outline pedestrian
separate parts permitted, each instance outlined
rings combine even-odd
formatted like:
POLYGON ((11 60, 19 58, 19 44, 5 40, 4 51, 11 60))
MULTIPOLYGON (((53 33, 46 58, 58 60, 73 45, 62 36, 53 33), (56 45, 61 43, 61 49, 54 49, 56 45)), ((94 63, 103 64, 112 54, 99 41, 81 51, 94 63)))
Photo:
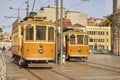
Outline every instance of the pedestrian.
POLYGON ((2 51, 3 54, 6 49, 5 46, 3 46, 2 51))

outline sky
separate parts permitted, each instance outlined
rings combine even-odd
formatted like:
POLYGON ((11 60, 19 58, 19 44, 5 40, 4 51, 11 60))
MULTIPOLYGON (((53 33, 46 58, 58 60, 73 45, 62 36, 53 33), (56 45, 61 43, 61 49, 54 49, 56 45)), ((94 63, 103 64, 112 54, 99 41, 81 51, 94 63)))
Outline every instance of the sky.
MULTIPOLYGON (((112 11, 113 7, 113 0, 90 0, 86 1, 80 0, 63 0, 63 4, 65 8, 65 10, 74 11, 76 11, 84 13, 88 15, 88 17, 104 18, 102 17, 110 14, 112 14, 113 10, 112 11)), ((0 0, 0 11, 1 9, 0 14, 0 27, 2 27, 4 32, 11 33, 12 25, 12 24, 17 18, 18 14, 18 10, 17 9, 19 8, 24 10, 20 10, 20 16, 21 18, 25 17, 26 13, 27 12, 23 9, 26 9, 26 3, 24 3, 28 0, 0 0), (13 9, 9 9, 9 7, 15 8, 13 9), (15 17, 13 18, 6 18, 8 17, 15 17)), ((56 0, 35 0, 35 5, 33 11, 38 11, 41 7, 45 7, 49 5, 54 5, 54 1, 56 0)), ((29 11, 32 11, 32 8, 34 0, 29 0, 29 4, 30 6, 29 11)), ((60 1, 59 4, 60 6, 60 1)))

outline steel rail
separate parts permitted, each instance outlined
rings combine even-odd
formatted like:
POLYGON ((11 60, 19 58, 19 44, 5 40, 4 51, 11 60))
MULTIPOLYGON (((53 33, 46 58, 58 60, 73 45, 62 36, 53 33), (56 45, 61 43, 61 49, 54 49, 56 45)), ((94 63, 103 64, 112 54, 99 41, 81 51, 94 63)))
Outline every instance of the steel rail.
POLYGON ((90 67, 98 68, 103 70, 112 71, 112 72, 117 72, 117 73, 120 73, 120 68, 117 67, 114 67, 114 66, 109 66, 109 65, 99 64, 99 63, 93 63, 93 62, 75 62, 71 64, 75 64, 75 65, 81 65, 81 64, 86 66, 89 66, 90 67), (80 64, 78 64, 78 63, 80 63, 80 64), (77 64, 76 64, 77 63, 77 64))
POLYGON ((33 72, 28 69, 24 69, 31 74, 39 80, 44 80, 42 78, 38 76, 33 72))
POLYGON ((58 74, 71 80, 77 80, 73 78, 64 73, 59 72, 55 70, 51 69, 50 71, 51 71, 58 74))

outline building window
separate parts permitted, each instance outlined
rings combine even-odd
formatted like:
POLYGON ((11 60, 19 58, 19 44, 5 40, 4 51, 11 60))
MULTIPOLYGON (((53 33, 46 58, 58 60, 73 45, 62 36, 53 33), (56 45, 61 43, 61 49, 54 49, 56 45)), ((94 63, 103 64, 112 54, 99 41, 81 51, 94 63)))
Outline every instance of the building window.
POLYGON ((106 42, 109 42, 109 39, 106 39, 106 42))
POLYGON ((100 35, 100 31, 98 31, 98 35, 100 35))
POLYGON ((93 42, 93 39, 90 39, 90 42, 93 42))
POLYGON ((110 33, 106 32, 106 36, 107 35, 110 33))

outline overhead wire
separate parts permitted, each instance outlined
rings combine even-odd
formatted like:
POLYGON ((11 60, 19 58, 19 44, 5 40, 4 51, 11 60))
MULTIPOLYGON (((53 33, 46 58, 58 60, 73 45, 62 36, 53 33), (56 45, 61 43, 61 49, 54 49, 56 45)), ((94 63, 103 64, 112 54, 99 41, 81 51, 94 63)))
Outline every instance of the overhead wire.
POLYGON ((32 12, 33 12, 35 4, 35 1, 37 0, 34 0, 32 8, 32 12))
POLYGON ((75 8, 76 7, 84 3, 85 2, 82 2, 78 3, 68 8, 69 9, 75 8))
MULTIPOLYGON (((14 15, 11 15, 13 18, 15 14, 18 13, 18 10, 13 10, 16 12, 12 14, 14 15)), ((17 9, 23 7, 23 5, 26 3, 22 3, 17 9)))
POLYGON ((52 0, 49 0, 47 1, 43 4, 41 5, 45 5, 51 1, 52 0))
POLYGON ((41 0, 39 0, 39 8, 41 8, 41 0))

